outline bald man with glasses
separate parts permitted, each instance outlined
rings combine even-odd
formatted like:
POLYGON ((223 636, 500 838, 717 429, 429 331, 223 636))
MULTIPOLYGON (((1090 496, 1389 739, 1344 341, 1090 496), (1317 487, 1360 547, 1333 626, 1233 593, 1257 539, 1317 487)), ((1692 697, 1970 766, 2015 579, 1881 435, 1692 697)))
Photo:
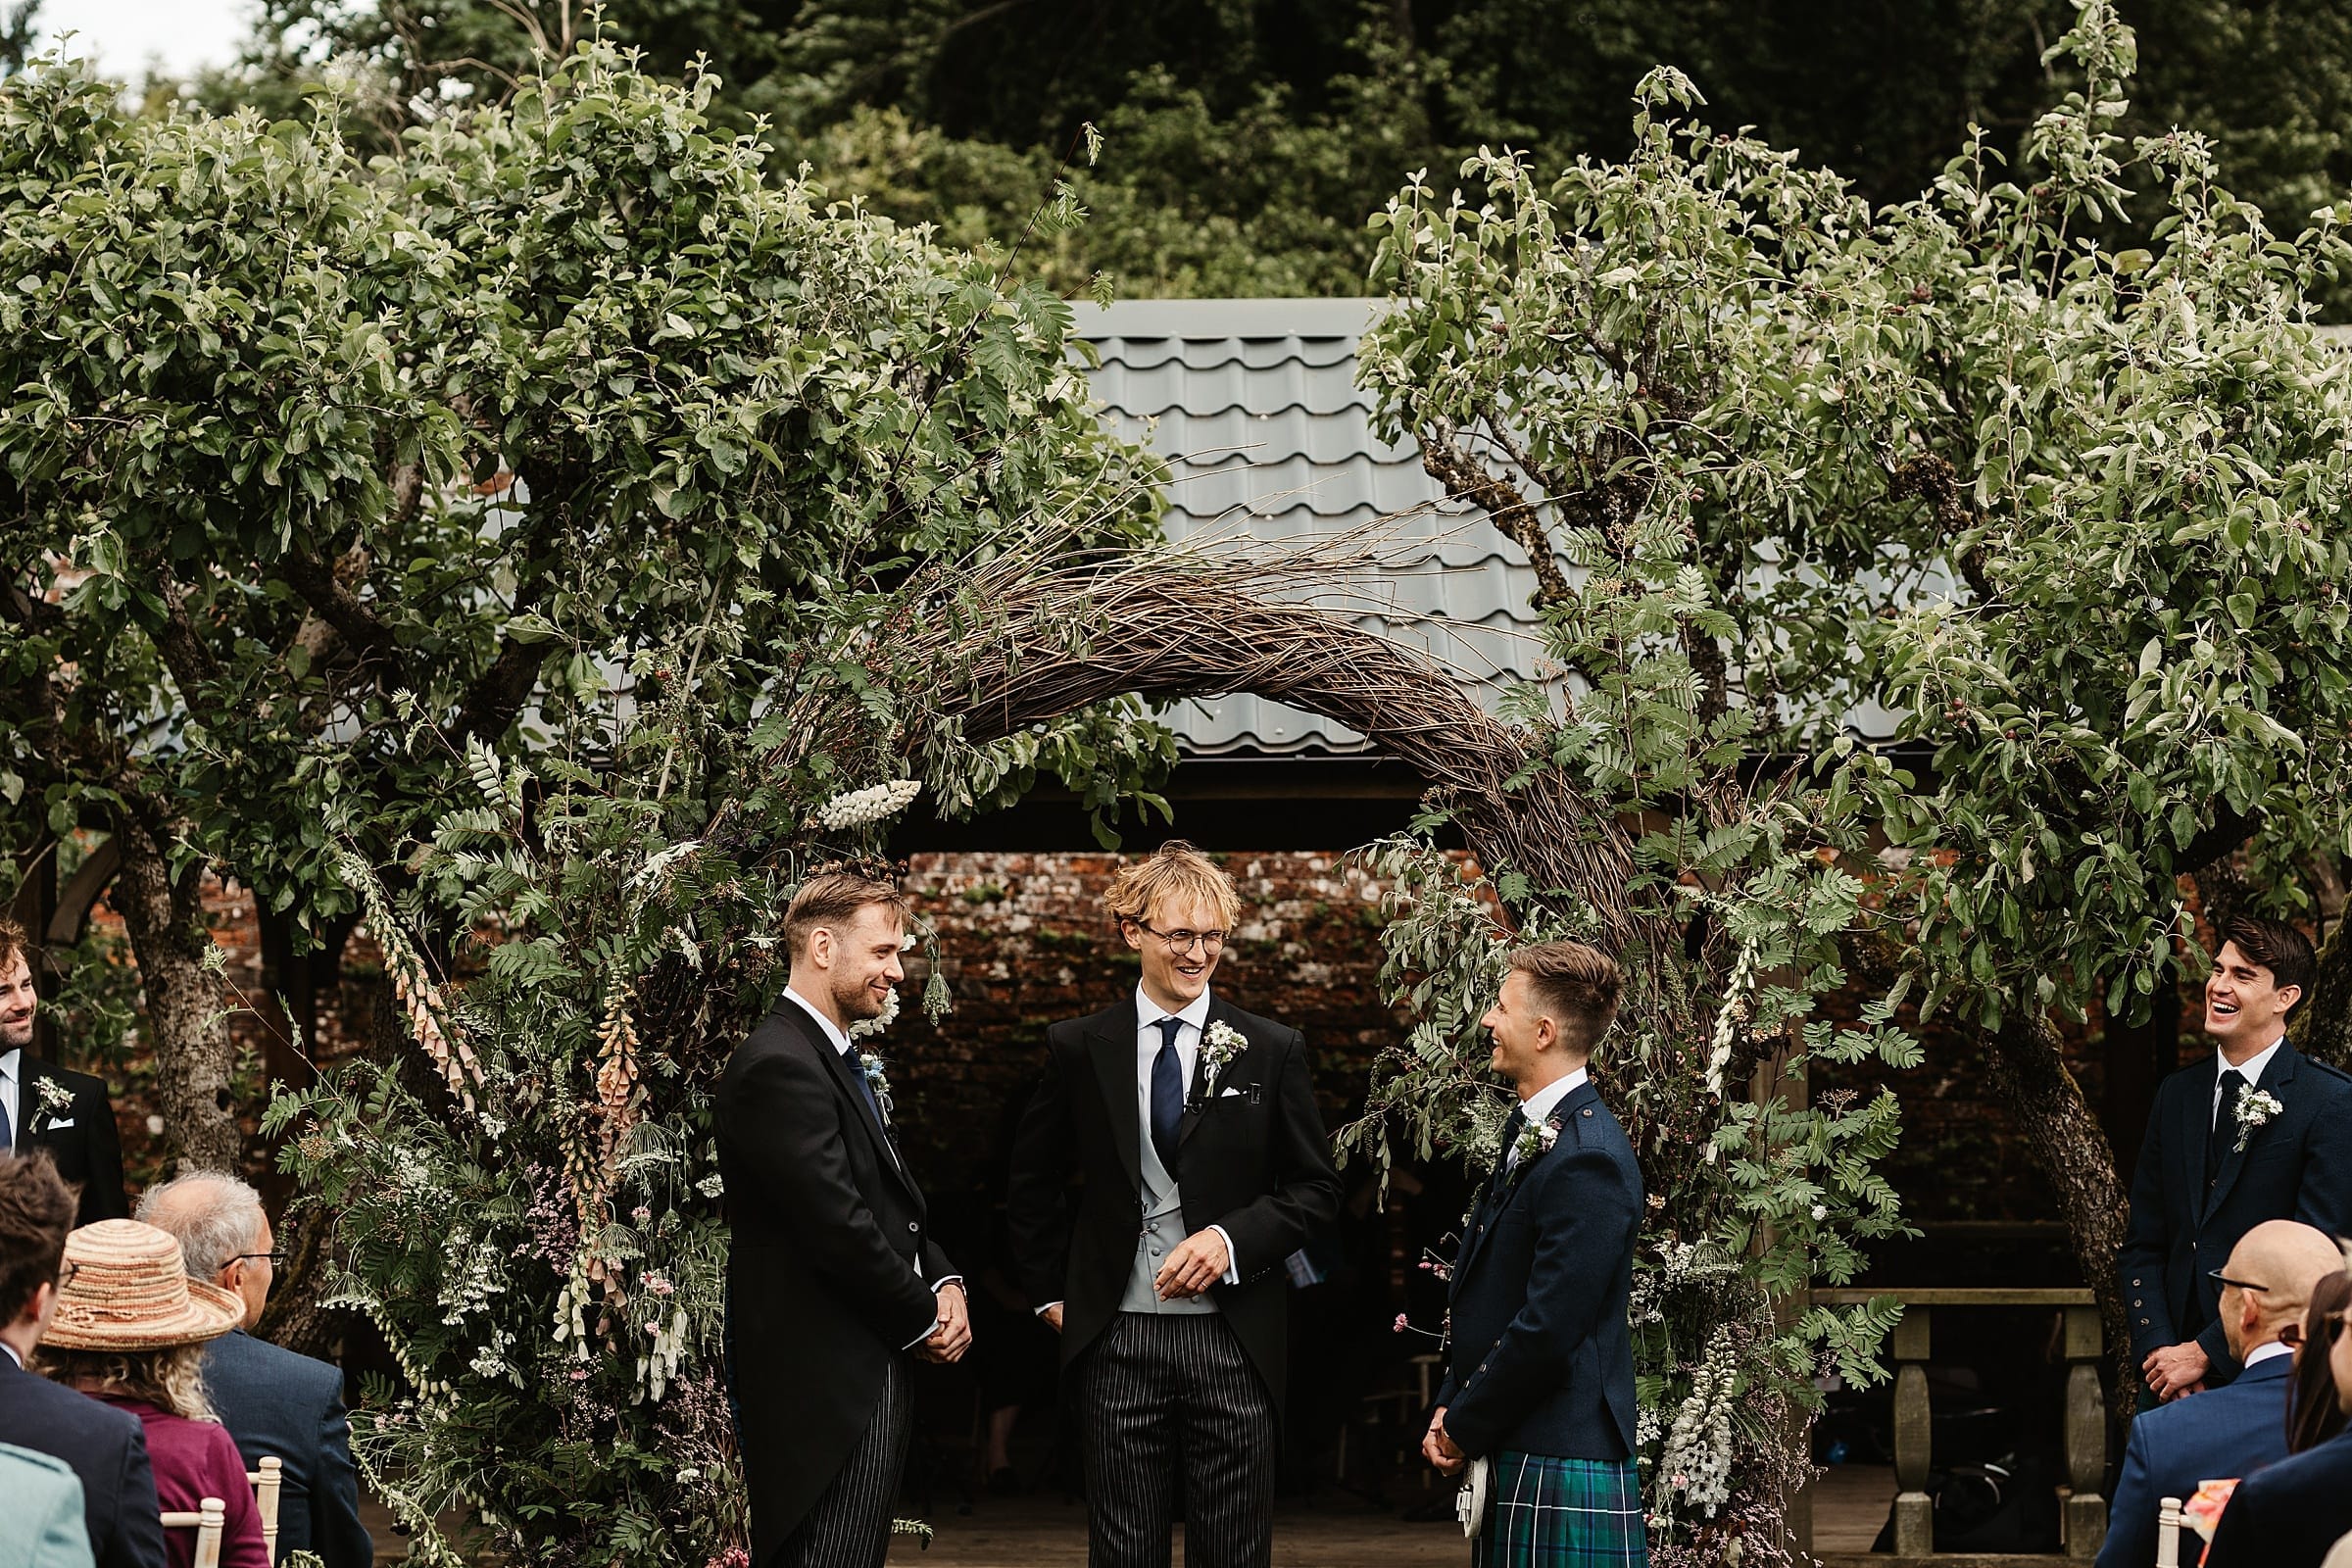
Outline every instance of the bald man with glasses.
POLYGON ((2224 1267, 2209 1272, 2219 1292, 2219 1318, 2231 1356, 2244 1370, 2230 1384, 2140 1413, 2133 1422, 2097 1568, 2149 1568, 2155 1562, 2157 1514, 2161 1497, 2189 1497, 2204 1479, 2244 1476, 2286 1457, 2286 1419, 2294 1348, 2313 1290, 2322 1279, 2344 1268, 2342 1250, 2324 1231, 2294 1221, 2276 1220, 2257 1225, 2240 1238, 2224 1267))

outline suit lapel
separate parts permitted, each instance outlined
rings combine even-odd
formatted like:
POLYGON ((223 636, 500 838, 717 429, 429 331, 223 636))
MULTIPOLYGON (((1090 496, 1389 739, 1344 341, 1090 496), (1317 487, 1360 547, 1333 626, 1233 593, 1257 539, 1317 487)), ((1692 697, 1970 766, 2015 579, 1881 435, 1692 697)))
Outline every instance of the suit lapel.
POLYGON ((52 1064, 24 1053, 19 1055, 19 1088, 17 1112, 13 1133, 18 1147, 46 1146, 48 1141, 47 1124, 55 1118, 45 1112, 43 1087, 53 1081, 52 1064))
POLYGON ((1221 999, 1212 995, 1196 1056, 1194 1073, 1180 1124, 1178 1142, 1180 1150, 1203 1120, 1209 1098, 1204 1089, 1208 1054, 1207 1029, 1222 1021, 1245 1040, 1243 1048, 1225 1067, 1219 1077, 1219 1087, 1233 1080, 1236 1071, 1254 1052, 1255 1044, 1230 1015, 1233 1011, 1221 999))
POLYGON ((1132 996, 1124 1004, 1110 1008, 1090 1020, 1086 1030, 1087 1046, 1105 1103, 1113 1143, 1132 1189, 1140 1194, 1141 1183, 1137 1037, 1141 1027, 1132 996))
POLYGON ((795 1027, 828 1068, 842 1097, 848 1101, 855 1120, 862 1126, 881 1156, 881 1162, 919 1202, 921 1197, 905 1171, 900 1155, 877 1119, 856 1075, 859 1071, 796 1001, 783 997, 777 1004, 777 1014, 795 1027))
MULTIPOLYGON (((2268 1131, 2268 1126, 2249 1129, 2240 1148, 2234 1104, 2225 1103, 2220 1106, 2216 1123, 2217 1135, 2227 1138, 2223 1160, 2204 1211, 2207 1216, 2217 1211, 2230 1192, 2242 1170, 2247 1153, 2268 1131)), ((2281 1043, 2254 1090, 2274 1095, 2283 1105, 2286 1096, 2281 1092, 2291 1081, 2299 1058, 2292 1045, 2281 1043)))
MULTIPOLYGON (((1485 1223, 1473 1223, 1471 1235, 1466 1239, 1453 1274, 1452 1283, 1457 1289, 1486 1235, 1508 1205, 1536 1161, 1547 1155, 1541 1151, 1519 1160, 1509 1173, 1490 1182, 1475 1212, 1485 1223)), ((1556 1129, 1564 1129, 1569 1117, 1597 1097, 1597 1089, 1589 1078, 1554 1104, 1544 1123, 1556 1129)))
POLYGON ((2188 1221, 2192 1231, 2202 1223, 2207 1198, 2203 1175, 2203 1163, 2218 1068, 2214 1056, 2174 1076, 2184 1080, 2176 1110, 2174 1161, 2187 1199, 2188 1221))

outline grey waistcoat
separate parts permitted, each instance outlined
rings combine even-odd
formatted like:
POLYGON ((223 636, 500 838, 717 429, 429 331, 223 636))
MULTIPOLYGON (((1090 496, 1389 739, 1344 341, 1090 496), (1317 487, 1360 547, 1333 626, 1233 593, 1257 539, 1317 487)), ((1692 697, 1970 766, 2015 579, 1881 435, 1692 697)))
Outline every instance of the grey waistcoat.
POLYGON ((1219 1310, 1209 1293, 1170 1301, 1158 1299, 1152 1282, 1165 1259, 1187 1237, 1179 1183, 1163 1165, 1152 1139, 1148 1113, 1140 1112, 1140 1164, 1143 1188, 1141 1228, 1134 1262, 1120 1305, 1121 1311, 1180 1315, 1213 1313, 1219 1310))

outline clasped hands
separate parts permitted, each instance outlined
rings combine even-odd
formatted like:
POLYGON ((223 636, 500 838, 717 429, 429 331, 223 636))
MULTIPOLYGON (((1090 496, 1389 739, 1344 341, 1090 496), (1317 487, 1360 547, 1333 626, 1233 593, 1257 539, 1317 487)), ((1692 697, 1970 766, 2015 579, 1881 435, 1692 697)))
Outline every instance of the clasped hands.
POLYGON ((2191 1341, 2152 1350, 2142 1363, 2142 1376, 2151 1393, 2163 1403, 2206 1390, 2205 1378, 2210 1369, 2210 1359, 2200 1346, 2191 1341))
POLYGON ((938 1315, 935 1331, 918 1347, 918 1353, 925 1359, 944 1364, 957 1361, 969 1348, 972 1337, 966 1298, 960 1284, 951 1281, 936 1292, 938 1315))
POLYGON ((1461 1472, 1468 1462, 1468 1457, 1445 1429, 1446 1407, 1438 1407, 1434 1413, 1422 1445, 1422 1454, 1440 1474, 1449 1478, 1461 1472))

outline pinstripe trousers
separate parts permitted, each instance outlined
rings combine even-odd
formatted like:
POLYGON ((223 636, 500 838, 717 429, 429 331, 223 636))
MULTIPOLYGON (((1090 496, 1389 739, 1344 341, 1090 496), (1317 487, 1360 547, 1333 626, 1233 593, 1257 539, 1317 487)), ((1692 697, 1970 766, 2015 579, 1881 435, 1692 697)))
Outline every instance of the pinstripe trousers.
POLYGON ((776 1559, 776 1568, 882 1568, 888 1551, 899 1486, 910 1439, 909 1376, 905 1356, 892 1356, 872 1419, 830 1485, 785 1542, 776 1559))
POLYGON ((1277 1462, 1275 1410, 1265 1387, 1223 1316, 1120 1313, 1078 1362, 1076 1394, 1089 1511, 1090 1568, 1169 1568, 1173 1527, 1180 1513, 1186 1523, 1186 1568, 1267 1568, 1271 1560, 1273 1503, 1277 1462))

